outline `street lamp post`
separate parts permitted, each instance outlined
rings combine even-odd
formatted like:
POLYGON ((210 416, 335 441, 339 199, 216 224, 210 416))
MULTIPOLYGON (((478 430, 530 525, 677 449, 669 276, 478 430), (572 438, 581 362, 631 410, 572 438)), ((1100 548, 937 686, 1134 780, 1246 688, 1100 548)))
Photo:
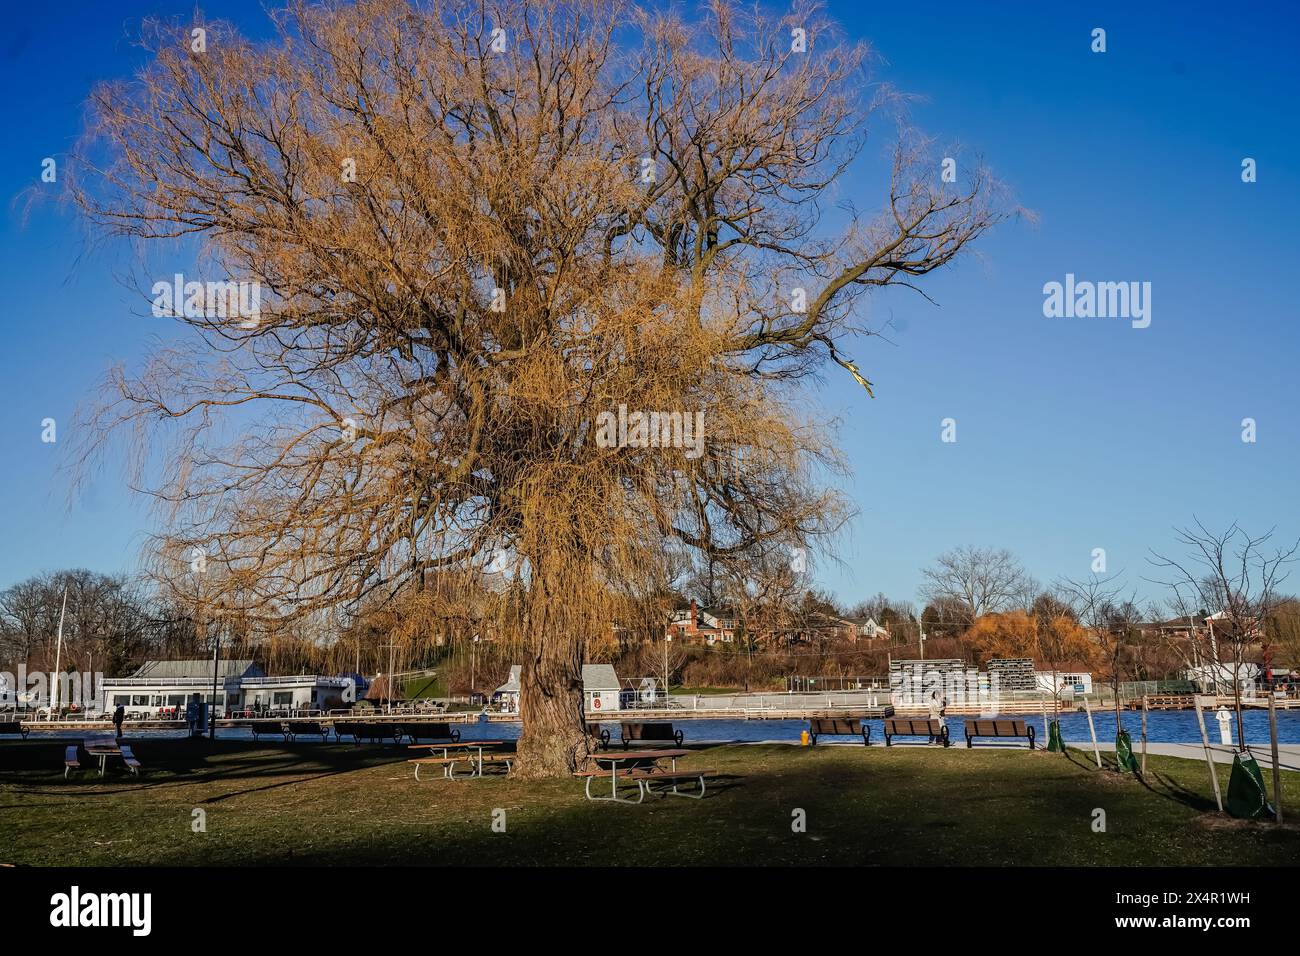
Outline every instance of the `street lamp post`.
POLYGON ((472 704, 475 691, 476 683, 476 647, 480 640, 480 634, 474 634, 472 638, 471 651, 471 673, 470 696, 472 704))
POLYGON ((665 672, 664 695, 665 709, 668 705, 668 696, 670 684, 669 655, 669 645, 672 640, 672 634, 665 634, 664 645, 664 666, 665 672))

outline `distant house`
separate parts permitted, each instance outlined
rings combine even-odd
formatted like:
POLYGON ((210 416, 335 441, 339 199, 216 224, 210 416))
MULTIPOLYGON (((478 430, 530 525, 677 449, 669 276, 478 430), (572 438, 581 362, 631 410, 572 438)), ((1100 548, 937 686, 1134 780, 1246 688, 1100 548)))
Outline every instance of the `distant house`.
POLYGON ((841 619, 840 624, 846 632, 846 636, 855 641, 861 639, 869 640, 888 639, 890 635, 888 629, 880 624, 871 616, 855 617, 841 619))
POLYGON ((693 599, 689 605, 673 612, 665 628, 665 635, 687 643, 698 642, 708 645, 734 642, 740 623, 739 615, 732 609, 720 607, 714 608, 701 608, 693 599))

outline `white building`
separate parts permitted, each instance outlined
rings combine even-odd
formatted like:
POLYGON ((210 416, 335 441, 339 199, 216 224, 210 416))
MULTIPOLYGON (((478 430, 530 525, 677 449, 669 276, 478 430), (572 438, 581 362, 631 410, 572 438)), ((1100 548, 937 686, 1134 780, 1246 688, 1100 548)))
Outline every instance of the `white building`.
MULTIPOLYGON (((582 667, 584 706, 588 714, 620 710, 621 685, 611 664, 587 664, 582 667)), ((493 698, 498 704, 501 713, 519 714, 521 665, 512 665, 508 679, 494 691, 493 698)))
POLYGON ((588 714, 620 710, 621 686, 612 665, 608 664, 585 664, 582 668, 584 707, 588 714))
MULTIPOLYGON (((1215 693, 1228 695, 1233 693, 1234 675, 1234 666, 1230 663, 1203 663, 1184 671, 1184 679, 1192 682, 1200 693, 1215 693)), ((1252 698, 1256 695, 1257 684, 1263 674, 1260 665, 1252 663, 1242 663, 1239 667, 1236 676, 1240 683, 1242 696, 1252 698)))
POLYGON ((250 660, 222 660, 216 672, 217 694, 213 695, 214 677, 212 660, 201 660, 148 661, 128 678, 106 678, 101 681, 105 711, 111 713, 120 704, 132 719, 155 717, 183 718, 186 705, 195 694, 215 708, 217 715, 254 714, 278 711, 322 711, 346 706, 356 699, 352 678, 303 675, 268 677, 260 666, 250 660))
POLYGON ((130 718, 156 717, 162 714, 169 716, 174 711, 183 719, 186 704, 196 693, 219 713, 240 702, 240 683, 244 677, 264 677, 262 668, 250 660, 222 660, 217 670, 215 680, 217 690, 214 702, 214 665, 212 660, 147 661, 128 678, 104 678, 101 682, 105 711, 111 712, 121 704, 130 718))
POLYGON ((1055 696, 1059 692, 1062 696, 1083 695, 1091 695, 1093 691, 1093 681, 1091 673, 1087 672, 1062 670, 1057 672, 1045 671, 1035 671, 1035 679, 1038 687, 1042 690, 1055 696))
POLYGON ((269 677, 243 677, 239 683, 239 709, 254 713, 269 711, 326 711, 345 707, 354 702, 356 697, 354 683, 351 678, 314 675, 293 675, 269 677))
POLYGON ((521 686, 520 685, 522 665, 512 665, 506 682, 496 688, 493 694, 493 699, 498 703, 500 712, 510 714, 518 714, 519 710, 521 686))

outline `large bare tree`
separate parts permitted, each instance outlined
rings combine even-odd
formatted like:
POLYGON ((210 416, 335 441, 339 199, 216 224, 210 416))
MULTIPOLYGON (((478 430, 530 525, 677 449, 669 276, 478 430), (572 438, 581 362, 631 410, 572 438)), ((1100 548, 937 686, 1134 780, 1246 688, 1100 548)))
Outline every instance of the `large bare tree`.
POLYGON ((364 0, 354 5, 329 1, 277 11, 275 39, 254 44, 223 23, 151 24, 144 38, 154 57, 135 79, 98 87, 74 193, 92 223, 176 256, 193 251, 204 276, 261 283, 258 315, 209 306, 175 311, 187 336, 158 350, 141 370, 111 373, 108 396, 82 432, 97 447, 126 425, 141 438, 138 478, 162 503, 156 570, 172 580, 190 575, 196 549, 206 560, 204 602, 277 616, 318 614, 368 597, 439 585, 441 570, 490 563, 524 590, 519 639, 523 665, 520 774, 565 774, 586 757, 580 676, 586 642, 624 616, 674 547, 717 561, 800 546, 839 527, 848 509, 823 479, 840 464, 827 431, 805 417, 806 383, 836 364, 871 388, 848 354, 862 297, 877 288, 914 285, 952 260, 1008 211, 992 180, 972 161, 957 184, 943 184, 933 144, 901 124, 865 71, 869 49, 843 41, 812 5, 776 17, 721 1, 662 14, 610 0, 515 2, 364 0), (876 119, 896 141, 880 214, 863 216, 837 189, 876 119), (601 442, 600 416, 620 409, 702 415, 705 442, 601 442), (847 224, 831 232, 822 220, 828 199, 843 205, 847 224))
POLYGON ((929 602, 953 601, 963 605, 972 620, 984 614, 1004 610, 1016 605, 1032 602, 1037 586, 1010 552, 1005 549, 980 548, 967 546, 953 549, 940 555, 932 566, 921 570, 925 581, 921 593, 929 602))

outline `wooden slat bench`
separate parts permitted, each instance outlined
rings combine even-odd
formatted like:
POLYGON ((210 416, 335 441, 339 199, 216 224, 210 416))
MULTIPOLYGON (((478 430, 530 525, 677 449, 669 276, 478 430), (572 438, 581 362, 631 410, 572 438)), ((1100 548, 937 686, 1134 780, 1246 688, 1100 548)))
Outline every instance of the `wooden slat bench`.
POLYGON ((819 736, 860 736, 865 746, 869 746, 870 734, 870 725, 858 719, 836 718, 810 718, 809 725, 809 733, 811 744, 815 746, 819 736))
POLYGON ((283 740, 288 740, 288 735, 282 722, 278 721, 269 721, 263 720, 250 723, 250 728, 256 742, 260 736, 280 735, 283 740))
POLYGON ((391 740, 395 743, 399 743, 402 736, 400 724, 385 722, 354 721, 335 722, 333 726, 336 740, 340 739, 344 736, 351 736, 356 744, 360 744, 362 739, 366 739, 372 742, 379 742, 385 740, 391 740))
POLYGON ((25 740, 29 733, 29 729, 20 721, 7 721, 0 721, 0 735, 10 735, 15 734, 19 735, 25 740))
POLYGON ((142 768, 142 764, 135 756, 130 746, 123 744, 120 747, 120 751, 123 762, 128 769, 134 774, 138 776, 142 768))
POLYGON ((597 722, 586 722, 586 731, 588 736, 593 738, 597 741, 602 749, 608 749, 611 736, 608 726, 597 722))
POLYGON ((288 738, 291 742, 299 736, 310 736, 319 735, 324 740, 328 740, 329 730, 327 726, 318 721, 298 720, 290 720, 285 725, 288 738))
POLYGON ((885 718, 884 723, 884 734, 886 746, 892 746, 892 738, 898 736, 926 736, 932 738, 939 737, 944 747, 948 747, 950 743, 949 732, 947 726, 939 721, 925 718, 885 718))
POLYGON ((1024 737, 1028 739, 1029 749, 1035 749, 1035 733, 1033 725, 1023 720, 1015 719, 976 719, 965 721, 965 732, 968 748, 972 747, 974 737, 1024 737))
POLYGON ((454 742, 459 742, 461 735, 459 729, 453 729, 449 723, 443 722, 413 722, 401 724, 402 734, 410 738, 412 743, 418 743, 421 738, 432 741, 448 740, 454 742))
POLYGON ((683 743, 684 736, 681 731, 675 731, 672 724, 668 722, 649 722, 645 723, 621 723, 621 741, 624 749, 628 749, 630 742, 651 742, 660 743, 672 741, 679 746, 683 743))
POLYGON ((66 746, 64 759, 65 769, 65 780, 69 775, 72 770, 81 770, 81 763, 79 757, 79 746, 74 744, 66 746))

